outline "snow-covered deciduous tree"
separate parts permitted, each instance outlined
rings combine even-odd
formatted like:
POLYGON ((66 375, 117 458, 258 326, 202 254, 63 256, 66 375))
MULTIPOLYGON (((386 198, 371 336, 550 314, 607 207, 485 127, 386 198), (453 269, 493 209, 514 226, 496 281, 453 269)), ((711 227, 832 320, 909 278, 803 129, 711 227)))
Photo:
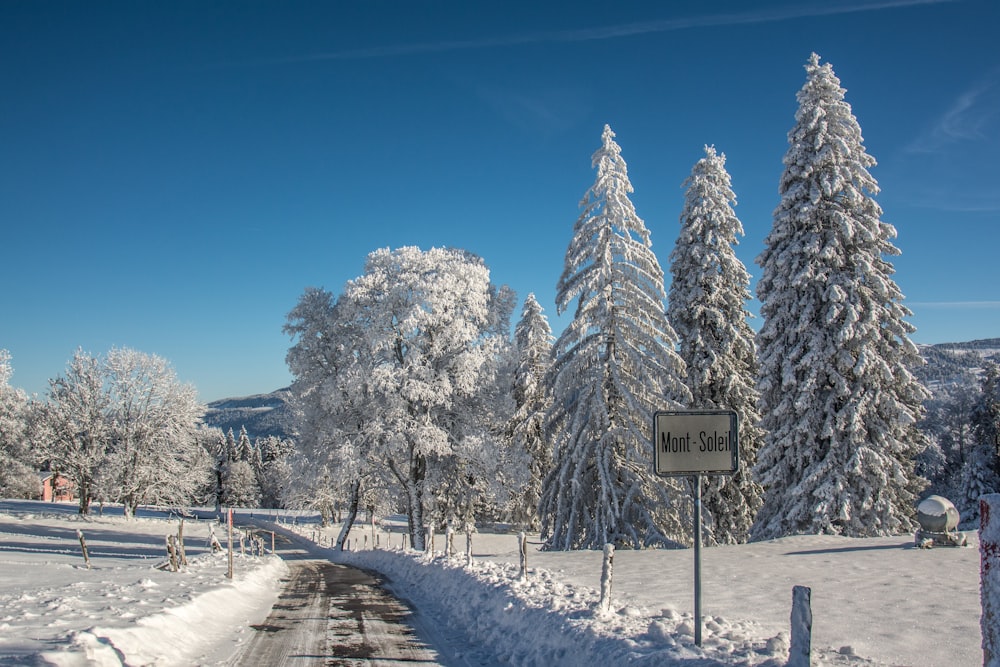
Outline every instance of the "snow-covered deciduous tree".
POLYGON ((704 482, 703 507, 707 538, 710 543, 740 543, 748 540, 751 525, 762 502, 762 489, 753 478, 752 471, 763 437, 757 405, 759 397, 755 385, 758 369, 754 333, 748 322, 750 314, 745 305, 751 297, 749 287, 750 275, 733 250, 743 233, 743 227, 733 208, 736 202, 729 175, 725 168, 725 157, 706 145, 705 156, 697 162, 685 184, 685 203, 680 217, 681 229, 670 258, 672 279, 668 297, 668 319, 679 337, 679 352, 687 367, 686 383, 692 396, 688 409, 725 409, 738 414, 740 469, 731 476, 708 477, 704 482))
POLYGON ((552 446, 545 429, 545 419, 551 403, 547 394, 544 380, 550 366, 553 338, 550 326, 533 293, 529 293, 525 300, 521 316, 514 329, 514 351, 516 358, 512 387, 515 411, 508 427, 512 455, 520 455, 523 459, 526 474, 521 485, 521 491, 513 508, 511 519, 514 523, 536 531, 539 524, 538 509, 543 483, 551 468, 553 459, 552 446))
POLYGON ((133 514, 139 503, 185 503, 191 501, 210 475, 210 462, 202 453, 196 434, 203 409, 197 402, 194 387, 179 382, 172 368, 162 358, 127 349, 114 349, 103 359, 78 350, 68 365, 66 374, 50 381, 48 399, 41 409, 37 439, 51 470, 65 476, 73 483, 81 514, 88 514, 91 501, 97 498, 124 503, 127 514, 133 514))
POLYGON ((882 210, 874 199, 879 187, 869 171, 876 161, 864 151, 861 131, 831 66, 814 54, 806 66, 807 81, 798 94, 797 120, 789 135, 780 187, 781 202, 774 213, 773 226, 757 261, 763 270, 757 289, 764 321, 758 338, 762 424, 767 433, 756 468, 767 495, 752 532, 757 540, 798 533, 828 533, 862 537, 896 534, 912 529, 915 501, 925 482, 914 473, 914 459, 927 442, 917 427, 928 392, 909 370, 922 361, 909 336, 914 328, 904 319, 911 314, 892 276, 894 269, 886 257, 900 254, 892 242, 897 230, 881 220, 882 210))
POLYGON ((507 340, 512 297, 506 288, 494 288, 483 260, 461 250, 406 247, 395 250, 383 249, 370 253, 364 274, 348 283, 334 305, 329 294, 309 290, 290 315, 286 331, 296 339, 287 359, 295 379, 293 390, 305 403, 301 440, 304 446, 337 450, 337 465, 329 469, 351 489, 356 477, 377 468, 391 479, 406 510, 411 546, 423 550, 425 513, 434 489, 446 480, 473 489, 484 475, 480 465, 496 445, 490 426, 507 420, 497 412, 498 376, 507 340), (304 427, 320 429, 311 436, 304 427), (350 462, 357 470, 343 467, 350 462))
POLYGON ((79 514, 88 514, 95 493, 98 474, 105 461, 110 443, 110 398, 105 390, 103 369, 100 359, 78 349, 69 363, 65 374, 50 381, 47 401, 44 406, 44 421, 42 439, 49 468, 71 480, 79 502, 79 514))
POLYGON ((342 506, 347 512, 336 546, 342 550, 368 489, 384 487, 383 475, 387 474, 382 463, 374 458, 375 442, 368 437, 368 422, 377 417, 370 374, 373 365, 367 350, 354 344, 363 338, 364 332, 355 327, 364 323, 348 319, 330 292, 309 287, 289 315, 285 331, 296 339, 285 358, 295 379, 292 385, 293 406, 297 415, 296 452, 290 464, 297 472, 291 487, 292 504, 318 509, 324 521, 342 506))
POLYGON ((31 498, 37 493, 38 481, 34 471, 28 433, 30 414, 32 405, 24 391, 10 386, 10 379, 13 373, 10 354, 7 350, 0 349, 0 497, 31 498))
POLYGON ((596 180, 584 195, 557 289, 557 311, 562 314, 576 301, 574 318, 555 343, 549 385, 553 402, 546 421, 555 445, 554 466, 545 483, 539 508, 546 549, 602 548, 607 543, 637 547, 678 542, 688 534, 679 502, 683 496, 676 482, 653 474, 652 414, 659 409, 678 409, 689 402, 690 394, 683 381, 685 364, 674 350, 676 335, 665 317, 663 272, 651 248, 650 234, 629 198, 633 188, 612 129, 605 125, 601 146, 593 155, 592 164, 597 170, 596 180))
POLYGON ((109 498, 124 504, 126 516, 132 516, 139 504, 181 504, 189 501, 208 475, 195 433, 205 409, 198 402, 195 386, 180 382, 170 364, 161 357, 127 348, 115 348, 108 352, 104 363, 106 392, 108 397, 109 445, 105 473, 115 493, 109 498))

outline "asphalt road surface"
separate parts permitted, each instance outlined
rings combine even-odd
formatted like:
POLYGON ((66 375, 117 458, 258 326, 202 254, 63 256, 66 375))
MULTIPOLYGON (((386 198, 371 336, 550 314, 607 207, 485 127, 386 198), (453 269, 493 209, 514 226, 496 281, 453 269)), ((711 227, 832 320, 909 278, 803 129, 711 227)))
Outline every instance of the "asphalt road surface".
POLYGON ((442 665, 438 652, 417 636, 410 619, 414 613, 408 606, 383 590, 376 575, 314 557, 303 546, 282 535, 278 535, 277 551, 287 562, 290 572, 279 597, 266 621, 253 627, 256 633, 229 664, 255 666, 343 666, 442 665))

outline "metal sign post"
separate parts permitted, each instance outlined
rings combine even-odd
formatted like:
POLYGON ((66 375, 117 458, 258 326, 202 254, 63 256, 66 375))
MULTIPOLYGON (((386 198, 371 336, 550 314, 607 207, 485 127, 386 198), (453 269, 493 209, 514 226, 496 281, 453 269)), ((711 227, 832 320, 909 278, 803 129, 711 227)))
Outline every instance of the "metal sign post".
POLYGON ((701 522, 702 497, 701 490, 701 474, 696 474, 694 478, 694 510, 693 514, 694 550, 694 615, 695 619, 694 638, 696 646, 702 646, 702 623, 701 600, 701 550, 702 542, 701 531, 702 527, 701 522))
POLYGON ((739 468, 738 419, 735 411, 719 410, 697 411, 663 411, 654 414, 654 465, 656 474, 663 476, 684 476, 693 474, 694 480, 693 530, 694 534, 694 639, 697 646, 702 646, 701 572, 702 520, 702 500, 701 483, 703 475, 721 475, 734 473, 739 468))

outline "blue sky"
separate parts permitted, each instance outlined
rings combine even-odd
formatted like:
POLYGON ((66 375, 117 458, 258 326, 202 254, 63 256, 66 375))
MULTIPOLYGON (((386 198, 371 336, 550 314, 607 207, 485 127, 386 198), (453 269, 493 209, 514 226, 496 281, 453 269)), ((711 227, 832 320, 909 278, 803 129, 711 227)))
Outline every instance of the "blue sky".
POLYGON ((495 281, 537 296, 558 331, 553 295, 581 197, 595 178, 589 162, 606 122, 615 130, 636 191, 633 200, 648 227, 664 270, 676 237, 685 179, 708 143, 725 153, 746 235, 737 253, 752 273, 778 199, 777 186, 806 61, 813 50, 834 66, 875 159, 884 219, 899 229, 896 279, 912 308, 916 342, 933 343, 1000 336, 1000 225, 1000 52, 996 49, 1000 4, 992 0, 808 0, 649 2, 506 3, 369 1, 343 2, 39 2, 0 2, 0 282, 0 346, 12 354, 14 385, 42 395, 78 347, 97 355, 121 345, 164 356, 204 400, 271 391, 287 384, 285 318, 307 285, 339 292, 345 281, 360 274, 369 250, 406 245, 463 247, 484 256, 495 281))

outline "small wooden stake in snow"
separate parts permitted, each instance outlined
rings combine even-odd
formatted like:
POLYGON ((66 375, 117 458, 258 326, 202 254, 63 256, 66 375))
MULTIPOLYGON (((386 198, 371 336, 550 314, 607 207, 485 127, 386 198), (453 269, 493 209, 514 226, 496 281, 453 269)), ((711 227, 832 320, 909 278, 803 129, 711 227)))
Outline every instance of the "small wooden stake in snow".
POLYGON ((91 564, 90 562, 88 549, 85 540, 84 536, 81 530, 77 529, 77 534, 81 545, 82 553, 87 569, 91 569, 91 564))
POLYGON ((794 586, 791 616, 791 632, 788 667, 810 667, 812 614, 811 609, 811 588, 803 586, 794 586))
POLYGON ((180 564, 185 567, 188 565, 184 541, 184 535, 183 531, 184 525, 184 519, 181 518, 178 530, 177 539, 177 544, 180 560, 180 564))
POLYGON ((466 531, 466 566, 471 568, 473 564, 472 534, 472 528, 467 526, 466 531))
POLYGON ((232 507, 228 511, 228 517, 227 521, 228 527, 228 561, 227 578, 232 579, 233 577, 233 564, 234 560, 233 547, 233 518, 232 507))
POLYGON ((166 545, 171 571, 176 572, 178 571, 178 558, 174 535, 166 535, 166 545))
POLYGON ((210 533, 208 541, 208 544, 212 552, 222 551, 222 547, 215 533, 214 524, 209 524, 210 533))
POLYGON ((520 532, 518 536, 520 568, 520 581, 526 581, 527 577, 527 546, 526 535, 524 532, 520 532))
POLYGON ((984 667, 1000 667, 1000 494, 987 494, 980 497, 980 529, 979 533, 981 564, 981 603, 982 607, 981 626, 984 667))
POLYGON ((605 544, 603 551, 603 562, 600 589, 600 601, 599 608, 601 614, 606 614, 610 611, 611 605, 611 596, 613 569, 613 561, 615 548, 613 544, 605 544))

